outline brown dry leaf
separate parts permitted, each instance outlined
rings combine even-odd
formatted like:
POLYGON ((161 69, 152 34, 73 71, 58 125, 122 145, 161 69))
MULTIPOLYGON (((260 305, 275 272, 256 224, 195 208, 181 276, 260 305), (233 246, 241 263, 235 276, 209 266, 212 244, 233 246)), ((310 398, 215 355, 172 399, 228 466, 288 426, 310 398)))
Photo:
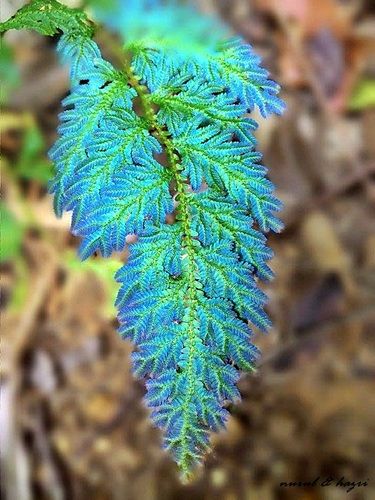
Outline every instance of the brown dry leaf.
POLYGON ((368 237, 365 243, 364 250, 364 260, 366 268, 370 269, 375 268, 375 233, 368 237))
POLYGON ((373 51, 374 41, 368 30, 363 35, 363 30, 357 30, 356 17, 363 5, 363 1, 352 1, 344 3, 334 0, 288 0, 281 2, 274 0, 259 0, 255 2, 259 10, 267 12, 276 18, 282 29, 277 38, 279 43, 280 57, 279 62, 283 81, 292 87, 308 86, 312 88, 319 106, 328 114, 341 112, 345 109, 353 88, 373 51))
POLYGON ((339 38, 345 37, 351 29, 353 19, 360 7, 361 2, 350 2, 344 5, 336 0, 285 0, 282 2, 275 0, 254 0, 259 9, 268 11, 273 14, 280 16, 298 23, 298 27, 303 37, 308 37, 317 33, 323 28, 329 29, 339 38))
POLYGON ((107 394, 97 393, 88 396, 87 400, 84 404, 84 413, 85 417, 92 421, 100 424, 104 424, 113 420, 118 412, 118 399, 115 395, 111 396, 107 394))

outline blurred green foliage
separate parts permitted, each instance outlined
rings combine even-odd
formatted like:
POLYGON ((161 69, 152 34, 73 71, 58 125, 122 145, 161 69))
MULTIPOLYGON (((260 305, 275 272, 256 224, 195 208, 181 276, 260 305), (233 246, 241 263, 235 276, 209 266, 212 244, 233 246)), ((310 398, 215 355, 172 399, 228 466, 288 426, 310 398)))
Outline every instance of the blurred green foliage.
POLYGON ((20 81, 20 77, 18 69, 14 61, 14 57, 13 50, 6 44, 5 40, 1 36, 0 41, 0 105, 3 106, 7 103, 10 93, 14 88, 16 88, 20 81))
POLYGON ((350 109, 358 111, 372 107, 375 107, 375 79, 365 79, 360 82, 356 88, 351 98, 349 105, 350 109))
POLYGON ((44 185, 52 178, 54 171, 53 164, 45 156, 45 151, 46 147, 44 138, 38 126, 33 121, 25 130, 21 148, 17 160, 14 165, 13 170, 16 175, 17 176, 24 179, 37 181, 44 185))
POLYGON ((201 53, 206 54, 215 48, 217 44, 228 36, 228 29, 217 17, 201 15, 196 7, 194 1, 172 0, 111 0, 107 1, 99 0, 86 0, 85 5, 92 8, 92 15, 95 20, 102 23, 111 30, 119 34, 128 48, 146 45, 150 47, 154 46, 166 50, 176 48, 180 51, 185 51, 197 54, 201 53))
POLYGON ((5 205, 3 202, 0 202, 0 220, 1 228, 0 251, 0 263, 12 263, 14 273, 16 278, 14 288, 13 286, 8 306, 9 310, 16 312, 20 311, 24 305, 27 299, 30 281, 29 270, 23 255, 22 254, 22 243, 25 235, 26 225, 20 222, 5 205))
POLYGON ((0 203, 1 231, 0 260, 0 263, 11 260, 17 257, 20 253, 24 230, 23 226, 16 219, 10 211, 6 207, 4 203, 0 203))

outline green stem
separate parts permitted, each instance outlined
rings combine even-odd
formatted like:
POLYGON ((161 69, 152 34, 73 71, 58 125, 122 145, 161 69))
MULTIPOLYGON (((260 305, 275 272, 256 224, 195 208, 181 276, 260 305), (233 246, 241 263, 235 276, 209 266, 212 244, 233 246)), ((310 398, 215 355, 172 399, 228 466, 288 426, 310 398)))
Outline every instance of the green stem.
POLYGON ((176 187, 176 198, 178 202, 178 215, 183 231, 183 246, 186 251, 185 257, 187 261, 187 294, 185 298, 188 311, 187 334, 188 349, 189 353, 186 367, 189 384, 182 411, 185 415, 182 433, 183 448, 187 451, 181 462, 181 466, 184 472, 188 472, 189 466, 187 461, 189 445, 187 439, 188 413, 190 403, 194 396, 195 379, 193 371, 193 362, 196 351, 195 345, 196 337, 195 331, 197 320, 198 290, 199 290, 197 277, 198 271, 196 261, 194 239, 191 224, 191 216, 189 208, 189 202, 188 185, 182 173, 182 167, 169 133, 158 123, 156 113, 149 99, 150 94, 148 88, 140 83, 138 78, 132 71, 128 63, 125 67, 125 72, 129 83, 135 90, 140 101, 145 118, 148 122, 149 128, 164 148, 168 159, 168 166, 172 171, 176 187))
POLYGON ((136 92, 141 106, 144 117, 148 124, 150 132, 156 137, 165 150, 168 162, 168 167, 172 171, 176 188, 176 193, 178 218, 181 224, 183 232, 183 246, 187 253, 180 258, 186 258, 187 290, 185 299, 188 313, 187 328, 187 345, 189 353, 186 367, 189 384, 182 410, 184 415, 181 442, 183 449, 186 450, 181 459, 180 464, 183 474, 188 475, 190 468, 188 461, 189 453, 188 432, 188 415, 190 403, 194 397, 195 379, 193 371, 193 361, 196 354, 195 343, 197 336, 195 330, 198 317, 198 292, 202 287, 197 278, 198 272, 196 261, 194 239, 191 224, 191 214, 189 208, 189 202, 188 185, 185 178, 182 174, 183 168, 178 155, 175 151, 174 145, 169 132, 158 123, 156 113, 150 98, 151 94, 148 88, 140 83, 140 79, 133 71, 131 67, 132 54, 120 48, 117 42, 103 30, 99 32, 99 36, 108 47, 122 68, 129 84, 136 92))

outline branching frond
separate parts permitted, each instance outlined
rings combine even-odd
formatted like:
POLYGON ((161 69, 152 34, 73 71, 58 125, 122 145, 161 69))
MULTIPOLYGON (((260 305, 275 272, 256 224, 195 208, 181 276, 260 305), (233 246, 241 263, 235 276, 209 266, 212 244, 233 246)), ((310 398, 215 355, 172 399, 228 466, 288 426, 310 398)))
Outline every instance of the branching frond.
MULTIPOLYGON (((135 374, 147 380, 147 400, 154 422, 163 429, 165 446, 171 451, 183 472, 188 473, 208 448, 209 433, 223 427, 228 417, 227 404, 240 398, 236 385, 240 370, 252 370, 259 351, 251 342, 252 325, 266 330, 271 324, 264 310, 266 298, 258 286, 257 279, 270 279, 273 273, 267 264, 272 255, 263 232, 281 230, 282 224, 274 214, 282 207, 273 194, 273 186, 261 161, 253 134, 257 124, 247 115, 256 108, 265 116, 283 111, 284 105, 277 96, 280 87, 271 80, 251 47, 237 38, 223 43, 215 39, 205 47, 202 38, 202 25, 197 28, 191 47, 181 46, 159 26, 152 34, 152 26, 163 7, 181 15, 175 2, 155 2, 144 22, 149 28, 144 38, 130 37, 126 45, 128 63, 117 69, 103 59, 97 45, 90 39, 91 29, 85 18, 53 1, 43 2, 36 0, 3 25, 2 30, 18 27, 34 28, 47 35, 61 29, 64 33, 57 47, 62 59, 71 65, 72 90, 63 103, 65 110, 60 114, 59 138, 50 153, 58 171, 50 187, 55 196, 55 209, 58 215, 67 210, 73 212, 71 231, 82 239, 80 253, 83 259, 99 251, 105 256, 125 248, 128 234, 137 234, 137 242, 130 246, 129 262, 116 274, 121 286, 117 301, 121 335, 135 343, 133 358, 135 374), (45 16, 44 3, 54 14, 45 16)), ((128 8, 136 9, 140 4, 127 0, 128 8)))

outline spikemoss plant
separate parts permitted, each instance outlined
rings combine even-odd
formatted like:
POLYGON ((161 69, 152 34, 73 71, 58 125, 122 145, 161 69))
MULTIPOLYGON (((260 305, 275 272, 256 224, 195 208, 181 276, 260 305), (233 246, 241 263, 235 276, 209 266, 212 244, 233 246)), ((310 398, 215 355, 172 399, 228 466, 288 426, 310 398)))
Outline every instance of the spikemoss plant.
POLYGON ((126 38, 126 26, 129 32, 121 65, 117 68, 104 59, 92 36, 94 26, 80 10, 69 9, 54 0, 34 0, 1 26, 1 30, 29 28, 46 35, 62 34, 57 46, 58 53, 71 69, 71 94, 63 100, 64 111, 60 114, 59 138, 49 154, 58 170, 49 188, 55 196, 55 212, 72 211, 72 232, 81 238, 80 255, 84 260, 97 251, 106 256, 125 248, 127 235, 137 234, 137 243, 130 245, 130 258, 115 277, 121 285, 117 300, 121 335, 134 341, 133 365, 136 375, 146 378, 147 400, 153 420, 164 432, 164 442, 185 474, 189 473, 208 448, 209 434, 224 425, 228 417, 227 404, 240 399, 236 384, 241 370, 252 370, 259 351, 251 342, 251 324, 265 330, 271 324, 263 309, 266 299, 256 280, 272 278, 272 273, 266 262, 272 257, 263 232, 281 230, 281 224, 275 214, 280 208, 259 153, 255 151, 254 131, 257 124, 246 115, 257 107, 263 116, 282 112, 284 107, 277 95, 280 87, 271 80, 251 47, 239 39, 219 40, 225 31, 217 24, 217 35, 207 36, 210 24, 195 14, 187 18, 187 7, 172 1, 130 1, 116 3, 116 10, 103 17, 126 38), (182 24, 168 28, 171 16, 182 24), (119 22, 119 13, 126 8, 126 21, 119 22))

